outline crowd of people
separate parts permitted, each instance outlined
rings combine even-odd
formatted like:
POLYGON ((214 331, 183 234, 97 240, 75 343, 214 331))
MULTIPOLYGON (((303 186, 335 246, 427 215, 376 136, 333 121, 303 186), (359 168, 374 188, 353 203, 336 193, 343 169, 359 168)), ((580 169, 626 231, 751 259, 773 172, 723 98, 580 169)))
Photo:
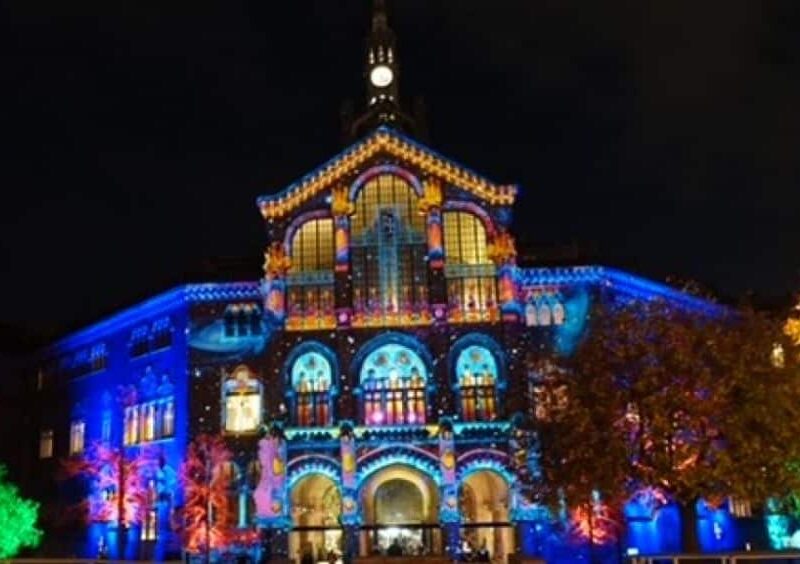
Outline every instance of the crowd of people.
POLYGON ((485 538, 481 541, 480 546, 476 548, 474 542, 470 539, 464 538, 462 541, 460 560, 466 562, 491 562, 491 555, 485 538))

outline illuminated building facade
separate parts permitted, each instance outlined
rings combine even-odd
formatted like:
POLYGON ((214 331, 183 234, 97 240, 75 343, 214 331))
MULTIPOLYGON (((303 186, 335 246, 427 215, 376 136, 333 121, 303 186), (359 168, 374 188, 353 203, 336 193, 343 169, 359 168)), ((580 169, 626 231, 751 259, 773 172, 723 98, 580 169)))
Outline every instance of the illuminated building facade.
MULTIPOLYGON (((303 550, 369 555, 398 541, 407 552, 454 553, 467 541, 485 542, 492 554, 546 555, 551 561, 578 558, 582 549, 555 535, 544 513, 521 495, 510 430, 516 414, 534 413, 537 375, 527 370, 533 355, 553 349, 568 355, 583 332, 589 308, 597 300, 661 298, 694 309, 711 305, 665 286, 617 270, 596 266, 520 268, 510 227, 517 186, 494 183, 406 136, 413 122, 398 105, 396 45, 378 1, 366 57, 367 111, 349 130, 360 138, 332 159, 283 190, 257 199, 268 235, 262 281, 189 285, 173 289, 55 343, 43 355, 38 389, 60 398, 40 419, 38 451, 44 467, 63 456, 79 456, 97 442, 132 456, 147 454, 135 471, 146 496, 123 528, 118 513, 90 513, 85 553, 95 557, 98 546, 124 547, 122 556, 162 557, 180 550, 179 528, 184 497, 178 474, 189 444, 199 433, 222 434, 234 457, 224 468, 237 529, 257 532, 237 548, 298 558, 303 550)), ((627 534, 611 551, 632 547, 645 554, 680 550, 678 514, 663 500, 644 498, 629 504, 627 534)), ((705 549, 735 548, 736 524, 727 511, 704 512, 705 549)), ((86 493, 90 500, 114 498, 120 491, 95 485, 86 493)))

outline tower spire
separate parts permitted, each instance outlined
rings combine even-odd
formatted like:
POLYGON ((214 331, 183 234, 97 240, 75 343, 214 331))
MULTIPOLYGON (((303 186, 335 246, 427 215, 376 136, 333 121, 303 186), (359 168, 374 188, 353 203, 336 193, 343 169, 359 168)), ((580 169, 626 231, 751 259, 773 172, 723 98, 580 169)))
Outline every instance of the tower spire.
POLYGON ((396 37, 388 22, 386 0, 373 0, 371 25, 367 38, 364 76, 366 81, 366 110, 347 126, 346 138, 352 139, 362 135, 368 130, 383 125, 389 125, 396 128, 407 130, 415 130, 412 118, 402 111, 399 98, 399 84, 400 71, 396 47, 396 37))
POLYGON ((374 32, 379 29, 384 29, 388 28, 388 19, 387 17, 385 0, 374 0, 373 6, 372 27, 372 31, 374 32))

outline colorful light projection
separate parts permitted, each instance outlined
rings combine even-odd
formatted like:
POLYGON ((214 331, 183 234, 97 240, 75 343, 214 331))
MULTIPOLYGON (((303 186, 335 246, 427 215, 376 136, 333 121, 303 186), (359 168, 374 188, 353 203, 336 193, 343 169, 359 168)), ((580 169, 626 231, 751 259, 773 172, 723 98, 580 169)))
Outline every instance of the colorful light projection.
POLYGON ((259 441, 259 461, 261 465, 261 474, 259 482, 253 495, 256 506, 256 511, 259 521, 268 525, 281 525, 287 520, 286 483, 287 451, 286 442, 279 432, 275 432, 259 441))
POLYGON ((223 385, 224 405, 224 429, 226 433, 248 433, 255 432, 261 424, 262 410, 262 384, 251 372, 247 366, 242 365, 236 368, 223 385))
POLYGON ((376 425, 411 424, 424 424, 426 420, 426 391, 427 369, 419 355, 409 347, 394 343, 389 343, 377 348, 366 357, 362 365, 360 377, 364 400, 364 420, 366 424, 376 425))
POLYGON ((496 386, 498 375, 498 369, 495 357, 487 348, 477 345, 473 345, 465 348, 461 351, 456 361, 456 371, 458 380, 461 408, 461 416, 464 421, 492 421, 496 416, 496 386))
POLYGON ((181 468, 181 480, 183 485, 185 498, 184 511, 184 546, 187 552, 195 554, 217 550, 230 545, 233 539, 235 517, 230 506, 228 492, 230 487, 231 473, 222 470, 231 462, 232 454, 220 436, 198 435, 188 446, 185 460, 181 468))
POLYGON ((330 424, 330 394, 333 375, 332 367, 328 358, 319 352, 311 350, 301 354, 294 359, 290 371, 290 380, 294 394, 295 410, 295 423, 299 426, 324 426, 330 424))
POLYGON ((512 205, 518 189, 511 185, 495 185, 471 171, 442 157, 433 151, 390 128, 384 126, 379 128, 364 140, 352 146, 320 167, 297 183, 290 186, 278 194, 258 198, 257 203, 263 216, 266 220, 281 218, 303 204, 309 201, 330 186, 342 182, 373 157, 381 153, 389 155, 432 174, 446 183, 458 186, 492 205, 512 205))
POLYGON ((141 525, 149 500, 146 481, 143 476, 143 469, 154 462, 154 454, 145 450, 140 450, 127 456, 119 449, 111 448, 104 444, 97 442, 91 445, 81 457, 72 457, 62 461, 62 476, 67 479, 78 477, 88 479, 90 492, 85 506, 87 510, 84 514, 87 522, 121 523, 126 526, 141 525))
POLYGON ((286 286, 285 277, 291 266, 291 260, 286 251, 285 245, 280 242, 273 242, 264 253, 264 261, 263 268, 265 275, 264 303, 265 311, 272 315, 276 321, 283 322, 286 315, 286 286))

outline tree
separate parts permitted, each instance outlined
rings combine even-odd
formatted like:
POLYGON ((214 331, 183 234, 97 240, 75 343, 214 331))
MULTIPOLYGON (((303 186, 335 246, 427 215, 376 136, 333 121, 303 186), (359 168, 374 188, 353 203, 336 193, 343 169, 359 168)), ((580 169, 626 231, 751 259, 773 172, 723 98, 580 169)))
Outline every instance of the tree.
POLYGON ((198 435, 188 447, 185 461, 182 466, 181 473, 185 496, 184 517, 184 545, 189 553, 205 552, 207 558, 211 550, 221 549, 230 544, 234 537, 232 509, 229 505, 228 492, 231 476, 225 469, 233 457, 220 436, 198 435))
MULTIPOLYGON (((800 430, 800 392, 790 354, 781 366, 772 361, 772 348, 777 344, 788 349, 793 346, 781 331, 780 324, 750 310, 700 313, 656 300, 598 307, 590 317, 589 332, 571 358, 550 357, 538 367, 541 377, 536 423, 542 480, 534 488, 541 500, 553 507, 561 495, 571 507, 588 505, 594 492, 607 504, 621 505, 640 488, 653 488, 690 511, 699 497, 714 505, 733 495, 756 501, 776 496, 783 499, 800 485, 793 463, 800 459, 796 438, 800 430)), ((693 524, 693 516, 685 515, 684 525, 693 524)))
POLYGON ((39 504, 31 500, 21 497, 16 486, 6 481, 7 471, 4 465, 0 465, 0 559, 13 558, 23 547, 34 548, 40 543, 42 532, 37 527, 37 523, 39 504))
POLYGON ((141 524, 148 499, 148 492, 141 478, 141 470, 151 459, 145 450, 139 450, 134 458, 127 458, 122 451, 98 442, 90 446, 82 456, 66 458, 62 462, 62 477, 67 478, 82 477, 89 481, 89 497, 80 504, 86 521, 91 522, 118 522, 126 526, 141 524))

